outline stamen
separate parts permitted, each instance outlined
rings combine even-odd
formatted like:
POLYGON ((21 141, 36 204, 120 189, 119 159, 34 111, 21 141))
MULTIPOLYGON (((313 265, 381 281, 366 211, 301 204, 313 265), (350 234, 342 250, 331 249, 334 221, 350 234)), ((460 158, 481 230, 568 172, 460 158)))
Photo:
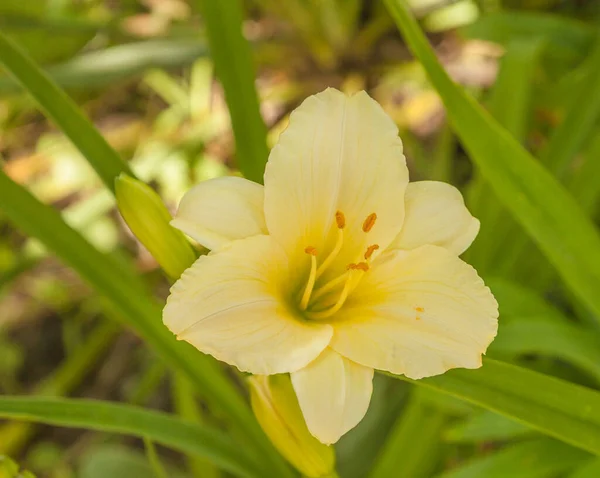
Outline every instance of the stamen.
POLYGON ((364 259, 368 261, 371 257, 374 252, 379 249, 380 246, 376 244, 374 244, 370 246, 369 245, 364 255, 364 259))
POLYGON ((341 309, 347 298, 354 282, 352 273, 348 273, 344 287, 337 301, 333 306, 328 309, 322 311, 314 312, 306 312, 308 318, 316 320, 323 319, 327 318, 333 315, 341 309))
POLYGON ((342 212, 338 210, 335 214, 335 218, 337 226, 339 229, 343 229, 344 228, 346 223, 345 216, 342 212))
POLYGON ((316 279, 317 267, 317 260, 316 258, 317 252, 315 248, 311 246, 305 247, 305 253, 309 254, 311 259, 311 268, 309 276, 308 281, 304 290, 300 303, 300 310, 306 310, 315 284, 316 279))
POLYGON ((373 227, 375 223, 377 218, 377 214, 376 213, 372 213, 367 216, 367 217, 363 223, 362 230, 366 233, 370 231, 373 227))
POLYGON ((355 265, 354 269, 356 270, 360 270, 365 272, 369 270, 369 266, 368 263, 364 262, 360 262, 356 264, 353 265, 355 265))

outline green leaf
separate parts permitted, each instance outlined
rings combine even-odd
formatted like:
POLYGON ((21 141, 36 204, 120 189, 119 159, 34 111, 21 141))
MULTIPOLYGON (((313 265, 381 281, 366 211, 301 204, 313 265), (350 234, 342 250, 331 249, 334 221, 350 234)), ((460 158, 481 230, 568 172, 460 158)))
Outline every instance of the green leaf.
POLYGON ((538 294, 537 292, 529 288, 503 278, 495 277, 490 277, 486 279, 486 284, 489 286, 498 302, 502 317, 544 317, 544 320, 562 323, 568 321, 564 314, 538 294))
POLYGON ((585 215, 574 200, 540 163, 536 160, 476 102, 452 82, 441 66, 422 32, 404 2, 397 0, 386 0, 386 4, 413 52, 420 61, 428 74, 430 80, 442 98, 454 128, 463 145, 499 198, 540 248, 558 271, 571 291, 595 313, 600 322, 600 296, 596 287, 600 280, 600 237, 593 224, 585 215))
POLYGON ((442 428, 448 417, 445 413, 428 404, 420 398, 417 389, 413 391, 408 403, 396 421, 379 455, 369 478, 387 478, 397 476, 416 478, 431 476, 431 472, 435 469, 440 449, 440 437, 442 428))
POLYGON ((554 357, 569 363, 578 367, 595 378, 596 383, 600 385, 600 337, 592 330, 573 324, 549 322, 543 318, 516 318, 507 322, 501 321, 498 336, 490 346, 489 353, 501 354, 502 357, 532 354, 554 357))
POLYGON ((574 170, 572 174, 567 181, 567 187, 585 211, 587 211, 590 215, 594 215, 600 201, 600 189, 597 181, 600 176, 600 161, 597 160, 600 156, 600 135, 596 135, 590 142, 589 146, 583 154, 578 168, 574 170))
POLYGON ((540 155, 541 159, 554 174, 560 177, 564 175, 565 171, 586 140, 590 137, 600 116, 600 74, 600 40, 598 40, 587 59, 584 66, 586 74, 583 80, 579 84, 563 120, 553 132, 546 146, 540 155))
POLYGON ((546 322, 551 321, 557 323, 564 323, 569 320, 558 309, 548 302, 533 290, 508 280, 496 277, 491 277, 486 279, 486 283, 490 288, 499 304, 502 318, 543 317, 546 322))
POLYGON ((552 57, 562 59, 573 65, 584 56, 596 38, 597 32, 593 25, 561 16, 537 12, 509 11, 504 11, 482 15, 478 21, 461 29, 462 34, 470 38, 477 38, 498 43, 506 46, 511 42, 518 39, 529 40, 542 39, 548 43, 547 55, 552 57))
MULTIPOLYGON (((152 469, 148 462, 147 458, 141 453, 135 450, 122 445, 112 444, 101 444, 86 449, 82 457, 78 459, 77 478, 117 478, 152 477, 152 469)), ((186 474, 173 467, 166 467, 170 478, 190 478, 186 474)))
POLYGON ((580 467, 571 474, 568 475, 568 478, 597 478, 600 474, 600 459, 595 459, 589 461, 584 465, 580 467))
POLYGON ((71 141, 81 152, 95 169, 102 180, 110 190, 114 191, 114 179, 123 171, 133 176, 128 166, 108 144, 70 97, 55 85, 49 78, 27 55, 17 44, 0 32, 0 61, 34 98, 46 115, 54 121, 71 141))
MULTIPOLYGON (((489 110, 496 120, 510 132, 520 143, 524 142, 531 111, 531 101, 535 76, 544 44, 540 41, 533 40, 514 40, 508 44, 507 50, 501 61, 499 73, 491 92, 489 110)), ((468 262, 472 263, 484 277, 486 272, 502 254, 499 252, 510 238, 516 226, 495 194, 490 193, 490 186, 478 170, 477 170, 467 190, 466 200, 470 210, 481 221, 481 228, 475 241, 468 251, 466 257, 468 262)))
POLYGON ((501 415, 488 411, 484 411, 473 415, 459 422, 444 432, 444 439, 450 442, 457 443, 472 443, 493 441, 508 440, 536 433, 530 427, 501 415))
POLYGON ((214 359, 200 353, 189 345, 177 341, 171 332, 162 324, 160 307, 148 294, 141 282, 129 268, 95 249, 78 233, 69 227, 55 210, 41 203, 23 188, 15 183, 0 171, 0 205, 9 219, 26 233, 41 240, 44 244, 74 269, 100 293, 110 301, 125 322, 136 330, 148 344, 156 350, 164 361, 176 370, 185 374, 212 406, 225 412, 256 448, 264 454, 263 458, 282 476, 289 476, 290 470, 268 442, 247 406, 214 359))
POLYGON ((236 145, 236 154, 238 167, 245 177, 261 184, 268 155, 266 139, 266 127, 260 113, 257 93, 254 85, 255 77, 252 52, 249 45, 242 35, 242 10, 240 0, 194 0, 205 22, 210 52, 215 65, 215 72, 223 87, 230 114, 236 145))
POLYGON ((481 368, 473 370, 457 369, 451 370, 442 375, 419 380, 410 380, 402 376, 396 377, 464 400, 516 420, 529 426, 534 429, 572 445, 600 455, 600 393, 593 390, 516 366, 490 359, 485 359, 481 368))
POLYGON ((166 470, 161 462, 155 446, 153 442, 145 435, 143 438, 147 458, 155 478, 168 478, 169 476, 166 470))
MULTIPOLYGON (((568 95, 573 98, 569 103, 564 119, 552 133, 549 140, 540 154, 540 161, 558 178, 563 180, 576 156, 593 133, 600 115, 600 83, 597 79, 600 75, 600 41, 599 39, 581 68, 583 75, 576 89, 568 95)), ((547 274, 540 274, 539 260, 538 255, 532 249, 531 241, 520 233, 505 247, 502 268, 508 275, 513 276, 521 272, 526 271, 541 278, 547 274)))
POLYGON ((559 476, 584 462, 589 455, 576 449, 550 439, 540 439, 511 445, 502 450, 487 456, 477 458, 457 469, 446 472, 436 478, 504 478, 508 477, 515 478, 552 478, 559 476))
MULTIPOLYGON (((198 40, 176 39, 166 39, 164 40, 150 40, 117 45, 102 49, 81 54, 63 63, 50 66, 45 69, 47 75, 58 85, 64 88, 88 88, 108 85, 117 81, 138 77, 151 68, 174 68, 188 65, 198 58, 206 56, 207 52, 206 44, 198 40)), ((14 92, 20 90, 20 85, 9 77, 0 77, 0 92, 14 92)))
POLYGON ((178 418, 162 412, 147 410, 135 406, 92 400, 44 398, 20 396, 1 396, 0 401, 0 417, 39 422, 46 424, 145 437, 153 441, 183 452, 200 456, 210 460, 219 466, 240 476, 257 477, 263 476, 256 464, 244 450, 219 430, 186 422, 178 418))

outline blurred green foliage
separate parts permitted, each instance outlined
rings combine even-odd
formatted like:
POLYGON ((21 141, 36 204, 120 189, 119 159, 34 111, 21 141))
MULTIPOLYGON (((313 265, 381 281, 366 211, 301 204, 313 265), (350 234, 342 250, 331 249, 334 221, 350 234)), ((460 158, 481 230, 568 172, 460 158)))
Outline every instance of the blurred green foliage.
MULTIPOLYGON (((469 208, 481 222, 480 236, 465 255, 489 284, 501 305, 500 332, 488 356, 598 391, 600 378, 600 336, 596 282, 582 279, 597 277, 597 267, 575 232, 573 216, 585 221, 590 232, 600 218, 600 81, 600 2, 548 0, 411 0, 407 2, 425 29, 446 72, 507 131, 507 143, 494 143, 472 124, 467 138, 467 110, 448 107, 448 123, 443 103, 421 64, 412 58, 383 1, 335 0, 249 0, 239 3, 239 13, 212 1, 3 0, 0 4, 0 31, 42 66, 49 79, 68 92, 65 102, 55 99, 55 125, 41 117, 31 99, 5 70, 0 76, 0 153, 3 169, 0 211, 0 389, 1 395, 74 396, 125 402, 175 412, 193 429, 224 438, 222 449, 207 439, 197 457, 188 442, 177 451, 151 447, 143 454, 141 441, 100 432, 62 430, 11 420, 0 424, 0 453, 9 454, 42 477, 151 476, 162 468, 168 476, 224 477, 236 472, 230 438, 249 450, 238 461, 262 476, 293 476, 253 426, 239 375, 212 362, 195 363, 196 357, 161 339, 158 309, 151 296, 163 301, 169 286, 157 263, 116 214, 114 197, 105 187, 123 167, 154 187, 171 212, 187 188, 200 181, 241 171, 258 180, 268 149, 286 125, 288 113, 307 96, 331 85, 350 92, 365 88, 399 124, 413 178, 450 181, 464 192, 469 208), (104 269, 104 285, 83 283, 71 268, 55 261, 56 248, 49 249, 14 227, 9 208, 36 204, 32 198, 10 205, 19 190, 8 177, 54 209, 100 253, 85 245, 78 264, 87 264, 89 277, 104 269), (543 191, 531 199, 529 211, 507 208, 507 176, 483 170, 488 167, 522 168, 524 163, 535 165, 521 173, 523 191, 543 191), (82 122, 57 133, 69 97, 107 141, 98 150, 82 122), (529 215, 545 210, 555 229, 533 232, 529 215), (208 370, 234 396, 228 404, 211 390, 208 370), (186 375, 173 372, 157 353, 170 353, 171 364, 189 362, 186 375), (226 27, 214 28, 216 20, 243 24, 230 44, 226 27), (148 348, 115 321, 132 325, 156 347, 148 348), (110 262, 119 270, 126 289, 111 283, 110 262), (541 197, 550 181, 561 195, 541 197), (570 249, 578 260, 556 261, 570 249), (98 293, 110 289, 118 305, 98 293)), ((530 428, 542 415, 527 424, 466 401, 384 376, 377 376, 371 408, 362 423, 335 446, 340 477, 462 477, 592 478, 600 474, 600 461, 589 452, 530 428)), ((66 228, 50 226, 49 242, 64 249, 63 259, 83 243, 66 228)), ((461 373, 439 381, 462 379, 463 395, 486 384, 461 373)), ((30 476, 4 458, 0 463, 0 476, 30 476)), ((52 223, 49 209, 29 208, 30 232, 36 232, 36 212, 52 223)), ((582 397, 558 396, 575 417, 582 397)), ((34 96, 46 82, 24 72, 34 96)))

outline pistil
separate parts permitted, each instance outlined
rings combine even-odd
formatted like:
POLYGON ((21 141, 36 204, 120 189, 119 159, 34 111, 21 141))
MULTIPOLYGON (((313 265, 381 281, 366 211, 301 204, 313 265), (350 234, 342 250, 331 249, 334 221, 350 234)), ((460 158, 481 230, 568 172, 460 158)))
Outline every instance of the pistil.
POLYGON ((331 307, 322 311, 315 311, 317 312, 307 311, 306 313, 309 319, 318 320, 325 319, 332 316, 341 309, 353 287, 354 279, 352 272, 355 271, 351 271, 346 276, 345 275, 346 279, 344 287, 336 303, 331 307))
POLYGON ((300 310, 306 310, 311 297, 312 292, 314 288, 315 283, 317 274, 317 258, 316 260, 317 253, 316 249, 311 246, 305 247, 305 253, 309 255, 311 259, 311 267, 308 281, 304 290, 300 303, 300 310))
POLYGON ((344 239, 345 217, 341 211, 337 211, 335 215, 336 224, 338 229, 338 235, 335 246, 326 258, 321 264, 318 268, 316 272, 316 278, 318 279, 332 263, 335 259, 339 253, 342 247, 344 239))

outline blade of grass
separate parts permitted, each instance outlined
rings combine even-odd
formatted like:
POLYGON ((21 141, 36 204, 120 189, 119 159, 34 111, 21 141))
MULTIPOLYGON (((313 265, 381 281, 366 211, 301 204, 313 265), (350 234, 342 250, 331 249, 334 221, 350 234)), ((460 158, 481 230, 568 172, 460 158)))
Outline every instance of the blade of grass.
MULTIPOLYGON (((46 74, 58 85, 64 88, 87 88, 103 86, 122 80, 138 77, 151 68, 176 68, 191 64, 198 58, 206 56, 207 49, 204 43, 197 40, 167 39, 169 40, 152 40, 123 44, 81 54, 63 63, 50 66, 45 69, 46 74)), ((20 91, 21 85, 9 77, 0 77, 0 92, 7 93, 20 91)))
MULTIPOLYGON (((188 379, 180 374, 175 373, 172 377, 172 386, 171 390, 173 403, 177 414, 187 421, 202 424, 203 420, 201 410, 195 396, 195 392, 188 379)), ((186 459, 189 470, 193 476, 208 478, 218 478, 220 475, 219 471, 208 461, 194 456, 190 456, 186 459)))
POLYGON ((548 42, 548 52, 555 58, 563 58, 574 64, 584 56, 597 36, 597 30, 590 24, 562 16, 539 12, 507 11, 502 11, 481 16, 477 21, 460 29, 461 33, 469 38, 477 38, 505 45, 516 39, 522 39, 529 40, 537 38, 542 38, 548 42))
POLYGON ((143 437, 143 440, 147 458, 150 465, 154 473, 154 478, 168 478, 168 475, 160 460, 155 446, 153 442, 147 437, 143 437))
MULTIPOLYGON (((531 40, 516 40, 510 42, 502 59, 498 76, 491 93, 489 104, 489 111, 499 123, 507 129, 520 143, 524 142, 531 108, 531 101, 534 84, 534 79, 544 45, 541 41, 531 40)), ((481 173, 477 170, 467 192, 467 201, 470 209, 481 222, 481 229, 475 242, 468 250, 466 257, 484 276, 498 256, 500 247, 504 247, 505 243, 500 237, 510 239, 510 234, 516 226, 495 194, 490 193, 490 186, 481 173)))
POLYGON ((579 152, 583 144, 590 136, 596 126, 600 113, 600 71, 600 40, 598 40, 582 67, 586 70, 585 78, 574 93, 573 98, 563 120, 553 132, 545 148, 540 154, 541 159, 556 176, 562 177, 573 158, 575 154, 579 152))
POLYGON ((237 165, 246 178, 262 184, 264 170, 268 155, 266 139, 267 129, 260 114, 258 98, 254 83, 255 75, 251 48, 242 35, 242 9, 240 0, 230 0, 226 2, 219 0, 194 0, 205 22, 210 52, 215 65, 215 72, 223 87, 230 114, 236 145, 237 165))
POLYGON ((49 78, 28 56, 17 44, 0 32, 0 61, 34 98, 40 107, 60 128, 87 159, 97 172, 102 180, 110 190, 114 191, 114 179, 123 171, 133 176, 128 166, 93 126, 70 97, 53 83, 49 78))
POLYGON ((592 453, 600 455, 600 393, 593 390, 516 366, 490 359, 485 359, 481 368, 474 370, 457 369, 451 370, 442 375, 414 381, 401 376, 390 375, 445 394, 456 397, 513 419, 545 434, 592 453))
POLYGON ((529 318, 523 317, 501 323, 498 336, 490 346, 489 353, 503 358, 533 354, 556 358, 571 364, 586 372, 595 379, 596 384, 600 386, 600 337, 594 331, 574 324, 549 322, 541 318, 529 318))
POLYGON ((212 406, 223 411, 232 419, 232 423, 249 439, 249 444, 261 452, 268 465, 273 467, 280 476, 289 476, 289 469, 267 440, 247 405, 224 374, 215 360, 199 352, 186 344, 177 341, 162 323, 160 306, 147 293, 142 284, 135 280, 135 276, 124 264, 116 262, 113 258, 97 251, 78 233, 69 227, 55 210, 41 203, 22 187, 18 185, 0 171, 0 205, 9 219, 26 233, 39 239, 75 270, 112 303, 119 315, 126 324, 133 327, 144 340, 159 353, 162 359, 174 369, 184 373, 212 406))
MULTIPOLYGON (((74 388, 86 375, 93 366, 105 352, 121 329, 116 323, 107 321, 95 328, 83 344, 56 369, 51 376, 43 380, 34 391, 35 395, 57 396, 64 395, 74 388)), ((0 454, 15 455, 25 444, 35 431, 34 427, 31 423, 11 422, 0 427, 0 454)))
POLYGON ((571 291, 592 310, 600 322, 600 295, 597 290, 597 285, 600 281, 600 237, 593 224, 585 215, 573 199, 542 165, 538 162, 476 102, 452 82, 441 66, 427 40, 404 2, 397 0, 384 0, 387 6, 413 52, 420 61, 428 74, 430 80, 444 101, 449 117, 463 145, 499 198, 554 265, 571 291))
POLYGON ((418 390, 413 390, 408 403, 398 418, 387 439, 368 478, 418 478, 430 476, 435 467, 440 449, 440 440, 442 428, 448 418, 445 413, 426 403, 419 397, 418 390))
POLYGON ((569 474, 567 478, 597 478, 600 474, 600 459, 594 459, 587 462, 587 463, 580 467, 571 474, 569 474))
POLYGON ((536 434, 534 430, 523 424, 503 416, 486 410, 480 413, 474 414, 452 426, 444 432, 444 440, 454 443, 473 443, 495 441, 502 441, 511 440, 525 436, 536 434))
MULTIPOLYGON (((569 104, 564 119, 552 133, 548 142, 540 154, 540 159, 557 178, 563 180, 576 155, 593 133, 600 115, 600 61, 600 38, 581 68, 585 73, 569 104)), ((513 259, 504 261, 503 267, 507 275, 515 275, 520 268, 539 275, 539 254, 532 252, 533 246, 526 236, 520 234, 512 241, 505 252, 506 257, 513 259)))
POLYGON ((493 292, 495 297, 498 302, 502 317, 507 318, 543 317, 546 322, 561 323, 569 323, 569 319, 556 308, 533 290, 516 283, 497 277, 491 277, 486 279, 487 284, 493 292))
POLYGON ((566 472, 585 462, 589 455, 576 449, 553 440, 543 438, 525 442, 513 444, 501 450, 484 457, 479 457, 456 469, 440 474, 436 478, 500 478, 520 476, 530 478, 553 478, 557 476, 561 476, 566 472))
POLYGON ((591 141, 589 146, 583 155, 582 162, 567 180, 567 187, 585 211, 592 216, 595 216, 600 200, 600 189, 598 186, 598 179, 600 176, 600 146, 600 135, 596 135, 591 141))
POLYGON ((38 422, 53 425, 130 435, 146 438, 174 449, 206 458, 226 470, 240 476, 260 478, 262 475, 253 459, 228 437, 219 430, 186 422, 178 418, 162 412, 147 410, 135 406, 92 400, 46 398, 19 396, 1 396, 0 401, 0 417, 38 422))

